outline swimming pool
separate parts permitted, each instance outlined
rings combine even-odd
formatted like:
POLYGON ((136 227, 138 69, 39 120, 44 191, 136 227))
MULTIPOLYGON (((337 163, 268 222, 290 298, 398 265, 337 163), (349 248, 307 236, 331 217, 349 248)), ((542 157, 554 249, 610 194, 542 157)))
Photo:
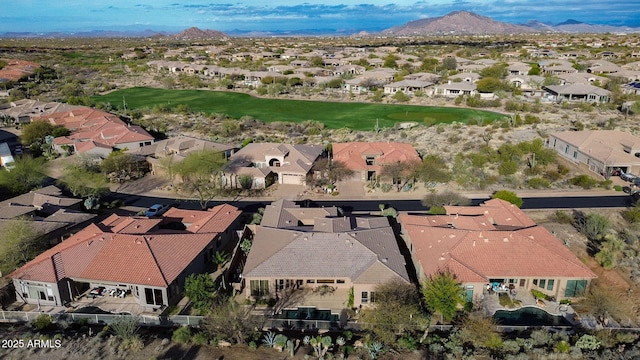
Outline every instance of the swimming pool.
POLYGON ((520 309, 511 311, 501 310, 496 311, 492 318, 500 325, 511 326, 572 326, 564 317, 552 315, 541 309, 534 307, 525 307, 520 309))

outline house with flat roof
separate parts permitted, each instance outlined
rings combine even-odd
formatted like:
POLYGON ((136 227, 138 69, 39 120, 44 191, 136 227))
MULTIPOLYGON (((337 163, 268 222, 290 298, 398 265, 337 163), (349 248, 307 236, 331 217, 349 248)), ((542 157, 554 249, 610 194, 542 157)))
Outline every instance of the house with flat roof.
POLYGON ((251 299, 277 299, 284 301, 289 298, 298 299, 288 307, 311 306, 328 309, 337 314, 348 306, 351 293, 353 307, 365 306, 375 302, 375 287, 379 284, 395 281, 410 282, 404 258, 400 251, 392 229, 386 217, 359 216, 342 216, 336 207, 306 208, 287 200, 279 200, 267 206, 260 224, 253 229, 253 242, 242 273, 245 284, 244 296, 251 299))
POLYGON ((11 274, 18 299, 31 304, 63 306, 88 293, 93 288, 103 288, 117 291, 133 297, 141 308, 146 311, 157 310, 176 303, 181 299, 185 278, 191 274, 203 272, 217 251, 236 239, 234 230, 239 224, 241 211, 232 205, 224 204, 205 211, 171 208, 159 218, 111 215, 100 223, 89 225, 64 241, 41 254, 11 274))
POLYGON ((549 148, 554 149, 560 156, 571 161, 588 170, 606 177, 618 169, 626 173, 640 174, 640 159, 636 154, 640 155, 640 138, 627 132, 614 130, 587 130, 585 131, 563 131, 549 134, 545 144, 549 148))
POLYGON ((420 156, 412 145, 407 143, 389 142, 349 142, 345 143, 336 143, 332 144, 333 160, 341 162, 349 169, 355 172, 352 180, 357 181, 365 181, 375 179, 379 175, 384 165, 398 162, 417 161, 421 161, 420 156))
POLYGON ((537 290, 560 299, 583 295, 593 278, 598 277, 558 239, 542 226, 537 225, 516 206, 499 199, 492 199, 478 206, 445 206, 446 215, 416 215, 404 213, 399 216, 403 236, 411 253, 418 277, 424 279, 442 272, 451 272, 465 289, 466 302, 480 300, 488 284, 500 284, 513 292, 537 290))

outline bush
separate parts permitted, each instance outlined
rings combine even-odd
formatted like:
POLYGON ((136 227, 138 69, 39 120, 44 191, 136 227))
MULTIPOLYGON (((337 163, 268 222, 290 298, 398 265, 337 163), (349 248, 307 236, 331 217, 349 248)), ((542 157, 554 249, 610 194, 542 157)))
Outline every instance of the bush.
POLYGON ((173 331, 172 337, 172 341, 182 344, 187 344, 191 339, 191 332, 189 327, 181 327, 173 331))
POLYGON ((622 211, 622 214, 621 214, 624 219, 630 223, 636 223, 640 222, 640 208, 636 206, 627 210, 622 211))
POLYGON ((546 179, 538 177, 528 179, 528 183, 529 187, 537 189, 544 188, 548 188, 550 185, 550 181, 546 179))
POLYGON ((40 331, 48 329, 52 324, 52 321, 50 316, 45 314, 40 314, 42 315, 38 315, 32 322, 32 326, 37 330, 40 331))
POLYGON ((415 350, 419 347, 415 338, 409 334, 405 335, 404 335, 397 340, 397 344, 399 349, 404 350, 411 351, 415 350))
POLYGON ((573 217, 569 213, 565 211, 558 210, 554 212, 553 216, 553 220, 561 224, 572 224, 573 222, 573 217))
POLYGON ((521 207, 524 201, 520 198, 513 192, 505 190, 501 190, 496 192, 495 192, 492 197, 494 199, 501 199, 506 201, 517 206, 517 207, 521 207))
POLYGON ((578 175, 568 180, 571 185, 583 187, 581 188, 585 189, 590 189, 597 186, 598 185, 598 181, 594 179, 587 175, 578 175))
POLYGON ((542 292, 535 289, 532 289, 531 292, 534 297, 534 298, 539 299, 546 299, 547 297, 547 295, 542 292))

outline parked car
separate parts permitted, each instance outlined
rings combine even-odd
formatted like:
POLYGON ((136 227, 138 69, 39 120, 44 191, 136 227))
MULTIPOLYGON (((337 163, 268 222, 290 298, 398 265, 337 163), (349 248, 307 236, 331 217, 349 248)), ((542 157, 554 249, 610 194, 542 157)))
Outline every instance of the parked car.
POLYGON ((637 176, 630 173, 622 173, 620 176, 621 179, 628 182, 633 182, 637 177, 637 176))
POLYGON ((145 212, 145 216, 150 217, 159 216, 163 214, 169 209, 170 205, 166 204, 154 204, 145 212))

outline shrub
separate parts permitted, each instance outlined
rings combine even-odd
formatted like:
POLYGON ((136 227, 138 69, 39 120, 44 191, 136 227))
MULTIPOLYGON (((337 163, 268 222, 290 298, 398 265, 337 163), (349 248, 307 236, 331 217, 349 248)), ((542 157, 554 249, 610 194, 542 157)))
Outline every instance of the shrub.
POLYGON ((191 339, 191 332, 189 327, 181 327, 173 331, 172 337, 172 341, 182 344, 187 344, 191 339))
POLYGON ((555 346, 555 351, 559 353, 568 353, 571 349, 571 345, 566 341, 559 341, 555 346))
POLYGON ((587 175, 578 175, 568 180, 571 185, 583 187, 581 188, 585 189, 590 189, 597 186, 598 185, 598 181, 594 179, 587 175))
POLYGON ((543 178, 537 177, 528 180, 528 183, 529 187, 537 189, 542 188, 547 188, 551 185, 550 184, 549 180, 543 178))
POLYGON ((506 201, 517 206, 517 207, 521 207, 524 201, 520 198, 513 192, 505 190, 501 190, 496 192, 495 192, 492 197, 494 199, 501 199, 506 201))
POLYGON ((42 315, 38 315, 32 322, 32 326, 37 330, 40 331, 48 329, 52 324, 52 321, 50 316, 46 314, 40 314, 42 315))
POLYGON ((619 185, 615 185, 613 188, 614 190, 619 192, 623 190, 623 187, 619 185))
POLYGON ((401 337, 397 340, 398 349, 411 351, 418 349, 418 345, 416 339, 412 336, 410 334, 406 334, 401 337))
POLYGON ((624 219, 630 223, 636 223, 640 222, 640 207, 635 206, 627 210, 622 211, 621 215, 624 219))
POLYGON ((589 334, 583 334, 578 340, 575 345, 579 348, 583 350, 596 350, 600 348, 600 342, 597 337, 589 334))
POLYGON ((534 297, 534 298, 539 299, 546 299, 547 296, 543 292, 533 289, 532 288, 531 292, 534 297))
POLYGON ((429 209, 428 213, 432 215, 445 215, 446 213, 446 209, 443 207, 445 206, 431 206, 429 209))
POLYGON ((204 345, 208 344, 209 340, 208 336, 203 332, 199 332, 195 334, 192 339, 192 342, 197 345, 204 345))
POLYGON ((553 220, 561 224, 572 224, 573 222, 573 218, 567 211, 556 210, 552 216, 553 220))

